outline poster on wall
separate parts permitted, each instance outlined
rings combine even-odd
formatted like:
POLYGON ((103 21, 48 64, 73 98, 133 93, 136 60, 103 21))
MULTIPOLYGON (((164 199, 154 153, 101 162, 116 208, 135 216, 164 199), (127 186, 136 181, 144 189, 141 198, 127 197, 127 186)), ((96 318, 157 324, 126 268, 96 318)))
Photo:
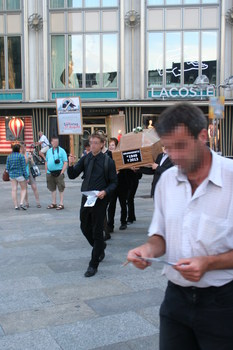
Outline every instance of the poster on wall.
POLYGON ((59 135, 79 135, 83 134, 83 128, 82 115, 81 102, 80 97, 74 97, 72 98, 57 98, 56 101, 57 112, 58 124, 58 131, 59 135))

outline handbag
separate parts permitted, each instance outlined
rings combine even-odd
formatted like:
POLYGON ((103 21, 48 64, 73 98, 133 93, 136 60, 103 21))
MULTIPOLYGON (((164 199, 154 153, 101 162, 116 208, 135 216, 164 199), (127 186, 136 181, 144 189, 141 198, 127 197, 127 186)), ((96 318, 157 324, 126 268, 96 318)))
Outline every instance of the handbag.
POLYGON ((2 176, 2 180, 5 181, 10 181, 9 174, 6 170, 7 169, 5 169, 2 176))
POLYGON ((37 165, 32 165, 34 166, 31 166, 30 170, 33 177, 34 178, 41 175, 41 173, 37 165))
POLYGON ((54 171, 50 171, 51 175, 55 177, 57 177, 61 174, 61 170, 56 170, 54 171))

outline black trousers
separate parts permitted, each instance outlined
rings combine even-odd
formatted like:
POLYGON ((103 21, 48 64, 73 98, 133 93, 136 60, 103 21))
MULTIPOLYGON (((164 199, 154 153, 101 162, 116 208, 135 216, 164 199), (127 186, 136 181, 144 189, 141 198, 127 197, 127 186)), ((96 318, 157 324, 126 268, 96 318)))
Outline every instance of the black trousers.
POLYGON ((84 207, 87 197, 83 196, 82 199, 80 211, 80 222, 81 222, 80 226, 83 233, 86 238, 91 246, 93 247, 92 252, 91 259, 88 265, 94 268, 97 268, 99 264, 99 256, 103 253, 105 245, 103 237, 103 231, 105 215, 106 215, 107 199, 105 198, 101 200, 97 199, 95 206, 91 207, 84 207))
POLYGON ((132 177, 130 182, 129 183, 128 196, 127 200, 128 210, 128 216, 127 221, 135 221, 136 219, 135 212, 134 199, 139 183, 139 181, 138 177, 134 176, 135 177, 132 177))
POLYGON ((114 227, 114 220, 116 208, 116 204, 118 195, 117 190, 115 190, 111 197, 107 210, 107 225, 111 228, 113 229, 114 227))
POLYGON ((233 350, 233 281, 221 287, 198 288, 194 287, 181 287, 169 282, 166 292, 165 297, 160 309, 160 350, 233 350))

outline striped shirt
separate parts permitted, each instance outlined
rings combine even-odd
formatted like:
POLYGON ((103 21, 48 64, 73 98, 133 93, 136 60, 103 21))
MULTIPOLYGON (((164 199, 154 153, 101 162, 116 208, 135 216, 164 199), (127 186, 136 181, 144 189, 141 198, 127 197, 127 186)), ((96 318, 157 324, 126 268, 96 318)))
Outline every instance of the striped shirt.
POLYGON ((21 154, 16 152, 12 152, 7 158, 6 169, 8 172, 9 173, 9 177, 13 179, 18 177, 22 176, 27 180, 29 177, 28 173, 27 175, 25 156, 21 154))

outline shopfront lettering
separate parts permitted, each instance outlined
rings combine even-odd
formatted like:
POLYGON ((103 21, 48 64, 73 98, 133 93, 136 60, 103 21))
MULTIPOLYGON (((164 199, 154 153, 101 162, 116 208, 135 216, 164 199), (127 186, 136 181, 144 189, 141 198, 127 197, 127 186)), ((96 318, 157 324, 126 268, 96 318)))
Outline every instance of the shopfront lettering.
POLYGON ((191 88, 183 87, 173 87, 169 89, 163 88, 160 90, 158 90, 152 87, 151 92, 151 97, 154 98, 164 98, 162 99, 169 98, 194 98, 211 97, 215 96, 215 89, 213 86, 209 86, 205 89, 190 87, 191 88))

